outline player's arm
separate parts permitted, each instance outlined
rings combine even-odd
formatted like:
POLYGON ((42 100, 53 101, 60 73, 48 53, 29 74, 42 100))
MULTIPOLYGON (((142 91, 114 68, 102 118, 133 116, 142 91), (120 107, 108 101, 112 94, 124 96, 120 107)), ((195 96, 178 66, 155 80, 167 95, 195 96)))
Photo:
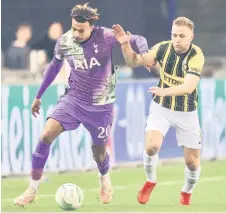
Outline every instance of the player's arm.
POLYGON ((162 88, 157 87, 153 87, 149 89, 149 93, 150 92, 158 96, 179 96, 192 94, 195 89, 197 88, 200 78, 201 73, 204 63, 204 57, 200 49, 200 52, 189 61, 188 66, 188 70, 184 80, 184 83, 180 85, 162 89, 162 88))
POLYGON ((113 47, 114 46, 120 45, 121 47, 124 59, 127 65, 131 67, 135 67, 143 65, 142 58, 135 52, 133 50, 130 44, 130 34, 126 34, 122 27, 121 26, 117 24, 112 26, 112 30, 109 29, 105 30, 105 34, 108 39, 108 42, 111 41, 113 47))
POLYGON ((53 82, 57 75, 60 71, 62 67, 63 61, 63 54, 61 53, 60 46, 60 41, 58 38, 58 40, 55 47, 55 53, 54 57, 48 66, 44 77, 40 87, 37 93, 36 97, 37 99, 41 99, 42 96, 51 83, 53 82))
POLYGON ((139 53, 138 55, 132 48, 130 44, 130 42, 125 42, 127 43, 121 44, 121 47, 124 59, 127 65, 133 68, 144 65, 143 61, 139 53))
POLYGON ((135 67, 143 65, 149 68, 156 65, 157 63, 157 52, 160 45, 161 44, 157 44, 153 47, 147 52, 145 52, 138 54, 132 49, 131 44, 131 43, 135 41, 137 44, 135 45, 139 45, 139 40, 136 39, 136 36, 132 37, 132 42, 128 42, 125 44, 121 45, 122 50, 125 60, 126 62, 126 60, 130 62, 130 64, 127 63, 129 66, 131 63, 132 67, 135 67))
POLYGON ((149 89, 149 93, 150 92, 158 96, 180 96, 192 94, 192 93, 197 87, 200 79, 201 78, 197 76, 192 74, 187 74, 184 80, 184 83, 178 86, 174 86, 167 88, 162 89, 162 88, 157 87, 153 87, 149 89))
POLYGON ((44 93, 51 83, 53 82, 57 75, 60 71, 62 67, 63 61, 63 56, 60 52, 59 47, 59 41, 58 39, 55 49, 55 55, 54 57, 48 66, 47 70, 46 71, 43 80, 39 89, 37 93, 34 101, 32 105, 32 113, 36 118, 36 113, 39 114, 39 111, 41 103, 41 98, 44 93))
POLYGON ((51 83, 53 82, 57 75, 60 71, 63 63, 63 61, 58 59, 55 57, 54 57, 48 66, 48 67, 45 73, 43 80, 39 89, 36 96, 37 99, 41 99, 42 96, 51 83))
MULTIPOLYGON (((137 66, 144 65, 149 68, 156 65, 157 63, 157 52, 160 45, 160 44, 161 43, 157 44, 149 50, 148 49, 148 45, 146 40, 144 37, 137 35, 131 35, 130 40, 130 42, 126 44, 127 46, 129 45, 132 50, 131 45, 137 47, 139 54, 137 54, 133 49, 132 51, 134 52, 132 53, 136 55, 134 62, 134 66, 137 66)), ((124 47, 122 48, 126 48, 128 47, 124 47)))
POLYGON ((136 35, 132 35, 128 32, 126 33, 120 25, 113 25, 113 30, 116 40, 120 43, 123 55, 126 62, 130 67, 135 67, 144 65, 148 66, 152 66, 155 65, 154 60, 152 57, 149 57, 148 50, 148 46, 147 41, 144 37, 136 35), (138 54, 132 49, 131 45, 136 47, 138 50, 139 54, 138 54), (144 57, 145 61, 143 59, 144 57), (148 56, 148 60, 147 58, 148 56))

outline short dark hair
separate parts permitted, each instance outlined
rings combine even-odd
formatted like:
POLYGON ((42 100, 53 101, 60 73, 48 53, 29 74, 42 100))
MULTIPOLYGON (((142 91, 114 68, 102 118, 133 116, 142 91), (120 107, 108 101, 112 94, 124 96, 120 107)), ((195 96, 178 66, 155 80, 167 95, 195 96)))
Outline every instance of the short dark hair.
POLYGON ((71 17, 75 19, 77 22, 82 23, 89 22, 91 26, 92 25, 93 25, 95 21, 99 19, 99 14, 97 12, 97 8, 95 8, 95 9, 87 5, 90 3, 86 3, 82 5, 76 5, 73 9, 72 7, 71 13, 71 17))

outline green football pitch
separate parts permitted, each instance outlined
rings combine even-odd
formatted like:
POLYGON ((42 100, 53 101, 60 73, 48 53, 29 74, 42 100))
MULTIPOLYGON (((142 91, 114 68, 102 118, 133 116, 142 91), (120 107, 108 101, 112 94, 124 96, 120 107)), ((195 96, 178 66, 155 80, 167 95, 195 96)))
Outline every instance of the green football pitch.
POLYGON ((157 185, 147 205, 142 205, 137 202, 137 193, 145 180, 144 172, 142 167, 138 168, 121 168, 112 171, 111 176, 115 190, 115 194, 114 198, 110 204, 100 204, 98 197, 99 190, 98 187, 97 172, 82 172, 59 174, 46 174, 48 181, 41 183, 38 194, 35 202, 23 208, 18 207, 13 205, 13 199, 25 190, 28 184, 28 177, 13 177, 2 179, 2 198, 1 202, 2 206, 2 212, 58 212, 63 211, 56 205, 54 195, 58 187, 62 184, 69 182, 77 184, 83 189, 85 198, 83 205, 77 212, 226 212, 226 161, 202 162, 202 171, 200 181, 193 193, 192 198, 192 205, 188 206, 179 206, 179 196, 181 188, 183 184, 184 176, 184 165, 180 163, 168 165, 159 166, 157 173, 158 179, 157 185))

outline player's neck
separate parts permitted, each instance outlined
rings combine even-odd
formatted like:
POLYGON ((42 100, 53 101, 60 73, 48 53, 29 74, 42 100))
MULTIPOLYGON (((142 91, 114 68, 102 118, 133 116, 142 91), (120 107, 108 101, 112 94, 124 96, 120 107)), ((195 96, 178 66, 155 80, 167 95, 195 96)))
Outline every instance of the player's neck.
POLYGON ((174 47, 173 49, 174 51, 177 55, 182 56, 180 55, 185 55, 191 50, 192 44, 190 44, 188 48, 187 47, 185 51, 184 49, 184 51, 179 53, 175 51, 174 47))
POLYGON ((85 40, 81 42, 81 44, 85 44, 87 42, 91 39, 93 35, 95 30, 94 31, 95 27, 96 26, 94 26, 91 32, 89 37, 85 40))

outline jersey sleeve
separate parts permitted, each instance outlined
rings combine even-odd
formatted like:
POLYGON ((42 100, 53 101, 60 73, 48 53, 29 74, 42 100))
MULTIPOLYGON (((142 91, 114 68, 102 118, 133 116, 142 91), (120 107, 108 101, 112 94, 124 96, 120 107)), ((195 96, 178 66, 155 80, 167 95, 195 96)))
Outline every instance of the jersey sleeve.
POLYGON ((148 45, 147 41, 143 36, 137 35, 131 35, 130 43, 133 49, 136 53, 143 54, 148 52, 148 45))
POLYGON ((59 38, 56 43, 54 50, 54 54, 55 58, 57 58, 59 60, 63 60, 64 58, 64 54, 61 48, 60 42, 61 40, 61 38, 59 38))
MULTIPOLYGON (((148 52, 148 46, 147 41, 143 36, 137 35, 131 35, 130 43, 132 47, 137 53, 142 54, 148 52)), ((117 40, 114 34, 112 29, 108 28, 104 28, 104 36, 107 43, 113 47, 118 46, 120 46, 120 44, 117 40)))
POLYGON ((163 54, 161 54, 160 47, 166 42, 162 42, 155 44, 149 51, 149 55, 150 53, 153 58, 155 58, 160 64, 161 59, 162 61, 163 54))
POLYGON ((187 74, 192 74, 200 77, 201 75, 201 74, 204 64, 205 59, 203 54, 201 50, 198 53, 188 61, 188 69, 187 74))

